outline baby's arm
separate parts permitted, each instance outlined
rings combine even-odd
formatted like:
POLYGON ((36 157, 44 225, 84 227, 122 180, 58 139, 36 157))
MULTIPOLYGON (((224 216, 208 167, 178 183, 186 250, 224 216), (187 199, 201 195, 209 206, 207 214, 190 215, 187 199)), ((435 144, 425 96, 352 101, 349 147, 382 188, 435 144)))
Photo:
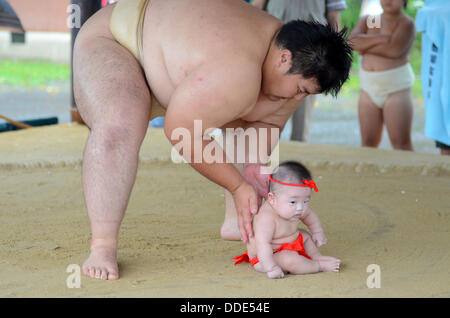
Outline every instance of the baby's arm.
POLYGON ((276 263, 273 256, 273 251, 271 243, 275 232, 275 223, 273 219, 268 215, 258 215, 258 222, 254 222, 253 226, 255 233, 255 239, 257 256, 259 261, 259 265, 262 271, 266 273, 269 278, 281 278, 285 275, 282 270, 276 263))
POLYGON ((388 43, 390 39, 390 35, 380 34, 367 34, 367 18, 369 17, 365 16, 360 19, 355 27, 350 34, 349 39, 350 44, 354 50, 358 51, 362 55, 366 53, 366 51, 375 46, 382 44, 388 43))
POLYGON ((315 246, 319 247, 323 245, 327 243, 327 239, 325 236, 324 231, 319 218, 315 212, 310 208, 308 207, 305 212, 302 218, 301 219, 304 224, 308 227, 311 232, 313 242, 317 245, 315 246))

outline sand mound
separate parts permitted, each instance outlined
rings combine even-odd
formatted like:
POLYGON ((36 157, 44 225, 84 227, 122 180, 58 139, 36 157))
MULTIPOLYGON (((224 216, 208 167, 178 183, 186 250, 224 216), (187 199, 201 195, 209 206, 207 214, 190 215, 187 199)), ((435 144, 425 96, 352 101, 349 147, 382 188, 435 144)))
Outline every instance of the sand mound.
POLYGON ((136 183, 121 230, 119 257, 121 279, 112 283, 81 277, 81 288, 66 288, 67 268, 70 264, 82 264, 88 254, 89 224, 84 204, 81 183, 82 154, 88 131, 86 127, 75 124, 38 128, 0 134, 0 158, 2 217, 0 236, 0 297, 21 297, 25 296, 54 297, 116 296, 125 297, 429 297, 450 297, 449 253, 450 179, 450 159, 436 155, 285 142, 280 145, 281 160, 294 159, 302 161, 311 169, 321 191, 312 198, 312 207, 320 216, 329 241, 321 250, 322 254, 336 256, 344 261, 340 274, 329 273, 301 276, 290 276, 273 282, 247 265, 234 266, 230 258, 243 252, 245 246, 240 242, 224 241, 218 236, 224 210, 223 190, 201 176, 186 164, 173 164, 170 160, 170 147, 161 130, 150 128, 140 154, 141 162, 136 183), (366 282, 370 274, 366 270, 371 263, 381 267, 381 289, 368 289, 366 282))

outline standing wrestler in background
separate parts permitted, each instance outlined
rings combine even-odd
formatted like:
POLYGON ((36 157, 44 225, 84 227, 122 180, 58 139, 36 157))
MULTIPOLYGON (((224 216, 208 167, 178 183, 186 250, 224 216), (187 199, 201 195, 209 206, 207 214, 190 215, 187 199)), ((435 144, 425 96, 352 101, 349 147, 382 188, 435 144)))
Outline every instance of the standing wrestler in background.
POLYGON ((414 151, 411 140, 411 130, 413 115, 412 88, 414 81, 414 74, 409 63, 409 53, 415 38, 415 30, 414 21, 401 11, 407 7, 407 0, 380 0, 384 11, 380 17, 371 17, 365 16, 361 18, 349 37, 354 49, 362 55, 362 59, 360 67, 360 81, 361 91, 358 106, 360 128, 363 147, 378 147, 381 141, 383 129, 385 123, 393 149, 414 151), (371 22, 380 21, 379 25, 371 22))
MULTIPOLYGON (((260 0, 254 0, 252 4, 261 9, 266 9, 268 13, 285 22, 297 19, 305 21, 316 21, 324 25, 329 24, 336 30, 340 30, 340 11, 346 9, 346 4, 345 0, 260 0)), ((314 95, 309 95, 300 103, 292 117, 292 130, 290 139, 293 140, 307 142, 309 139, 309 130, 312 111, 316 99, 314 95)))

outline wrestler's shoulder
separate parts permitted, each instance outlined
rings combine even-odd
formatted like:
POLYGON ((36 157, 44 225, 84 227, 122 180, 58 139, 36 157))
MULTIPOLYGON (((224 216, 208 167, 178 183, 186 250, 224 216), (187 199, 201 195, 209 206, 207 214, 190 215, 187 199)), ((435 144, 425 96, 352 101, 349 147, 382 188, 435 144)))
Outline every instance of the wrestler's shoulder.
POLYGON ((413 29, 415 28, 415 24, 414 19, 409 16, 406 14, 402 14, 400 21, 399 25, 400 24, 406 27, 413 29))

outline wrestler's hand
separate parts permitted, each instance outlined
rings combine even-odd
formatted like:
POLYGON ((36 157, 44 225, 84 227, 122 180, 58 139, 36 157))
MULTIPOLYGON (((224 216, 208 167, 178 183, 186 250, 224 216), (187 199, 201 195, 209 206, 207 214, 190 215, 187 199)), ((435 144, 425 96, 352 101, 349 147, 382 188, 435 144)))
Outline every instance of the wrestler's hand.
POLYGON ((282 278, 284 277, 284 273, 282 269, 278 266, 275 266, 272 270, 266 273, 268 277, 274 279, 278 278, 282 278))
POLYGON ((252 221, 251 214, 256 214, 258 211, 257 194, 253 186, 249 184, 243 180, 243 181, 239 187, 231 193, 232 193, 236 208, 238 216, 238 221, 239 229, 241 234, 241 238, 244 243, 248 243, 248 238, 254 236, 252 225, 252 221))
POLYGON ((327 243, 327 239, 323 231, 320 232, 312 233, 312 239, 316 246, 319 247, 326 244, 327 243))
POLYGON ((248 183, 254 187, 258 195, 257 201, 258 203, 258 210, 261 205, 263 198, 267 199, 268 194, 269 190, 269 174, 261 174, 260 171, 263 165, 259 164, 247 164, 243 170, 242 174, 244 178, 248 183))

